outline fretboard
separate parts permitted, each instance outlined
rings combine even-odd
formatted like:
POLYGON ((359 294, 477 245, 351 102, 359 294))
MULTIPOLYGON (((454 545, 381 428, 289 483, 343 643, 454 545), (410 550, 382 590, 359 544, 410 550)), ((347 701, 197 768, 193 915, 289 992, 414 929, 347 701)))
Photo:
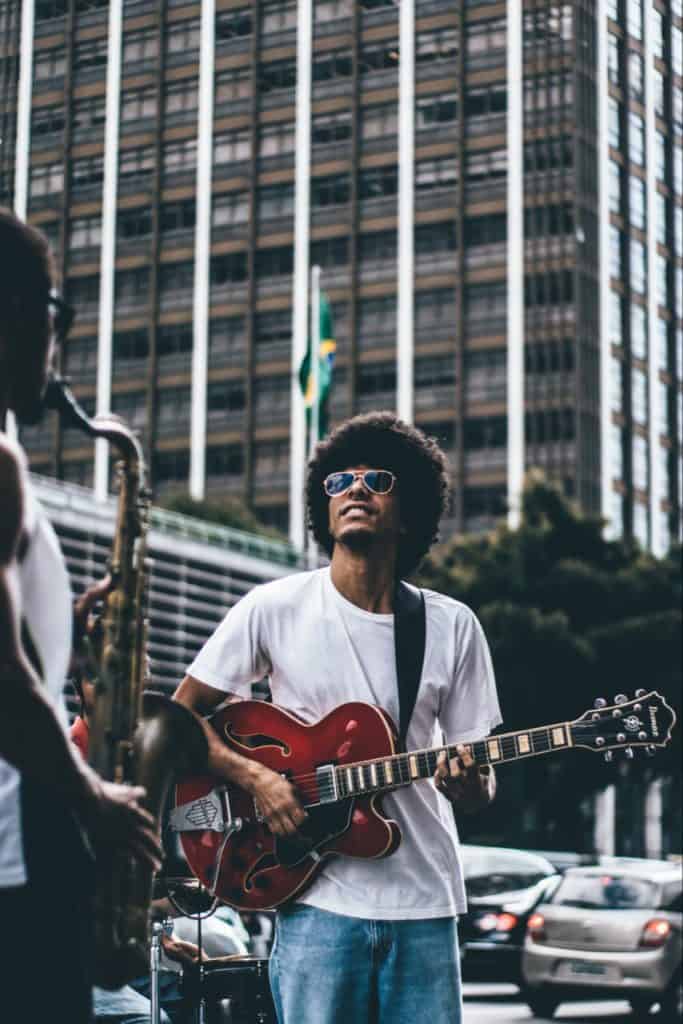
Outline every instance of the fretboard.
MULTIPOLYGON (((398 754, 382 758, 338 766, 334 769, 338 799, 394 789, 434 775, 439 757, 444 753, 450 759, 458 755, 457 746, 450 745, 398 754)), ((470 752, 476 763, 494 765, 543 754, 572 746, 571 724, 566 722, 545 727, 490 737, 484 740, 462 745, 470 752)))

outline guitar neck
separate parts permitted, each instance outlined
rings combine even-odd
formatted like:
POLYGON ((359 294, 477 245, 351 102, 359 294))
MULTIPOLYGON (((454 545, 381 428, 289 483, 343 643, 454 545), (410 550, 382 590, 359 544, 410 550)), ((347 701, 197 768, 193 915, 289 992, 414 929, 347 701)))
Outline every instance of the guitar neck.
MULTIPOLYGON (((457 756, 458 750, 454 744, 438 747, 397 754, 387 757, 339 766, 334 769, 337 797, 341 799, 373 792, 377 793, 397 788, 434 775, 439 757, 444 753, 449 759, 457 756)), ((476 764, 494 765, 536 756, 573 746, 571 723, 566 722, 558 724, 490 737, 480 741, 462 745, 472 756, 476 764)))

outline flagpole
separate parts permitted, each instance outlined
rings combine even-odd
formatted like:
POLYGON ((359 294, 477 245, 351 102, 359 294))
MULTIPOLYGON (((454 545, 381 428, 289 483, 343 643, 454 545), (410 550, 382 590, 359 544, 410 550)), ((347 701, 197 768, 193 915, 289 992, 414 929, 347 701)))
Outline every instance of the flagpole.
MULTIPOLYGON (((315 264, 311 269, 311 324, 310 328, 311 344, 311 355, 310 370, 312 385, 312 396, 310 426, 309 448, 308 457, 312 458, 319 438, 320 428, 320 350, 321 346, 320 325, 320 284, 321 268, 315 264)), ((317 545, 312 534, 309 534, 307 547, 309 568, 313 568, 317 563, 317 545)))

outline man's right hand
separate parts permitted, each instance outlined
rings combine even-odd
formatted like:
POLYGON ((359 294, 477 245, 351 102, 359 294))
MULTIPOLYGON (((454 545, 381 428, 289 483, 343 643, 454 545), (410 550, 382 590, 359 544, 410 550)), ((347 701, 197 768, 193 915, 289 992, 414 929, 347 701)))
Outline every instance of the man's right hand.
POLYGON ((253 766, 250 777, 249 790, 255 801, 259 813, 274 835, 292 835, 301 826, 308 816, 300 802, 291 783, 278 773, 253 761, 253 766))
POLYGON ((97 853, 108 854, 114 847, 130 853, 156 871, 160 868, 163 857, 161 846, 156 832, 156 824, 152 815, 137 802, 146 796, 144 788, 139 786, 122 785, 98 779, 85 809, 84 823, 97 853))

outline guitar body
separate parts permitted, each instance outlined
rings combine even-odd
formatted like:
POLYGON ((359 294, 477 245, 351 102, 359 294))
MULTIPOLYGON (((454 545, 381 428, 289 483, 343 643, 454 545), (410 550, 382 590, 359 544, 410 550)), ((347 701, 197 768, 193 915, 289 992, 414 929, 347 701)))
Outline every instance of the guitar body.
MULTIPOLYGON (((221 900, 243 911, 276 908, 310 885, 326 857, 337 854, 376 859, 391 854, 401 841, 398 825, 382 816, 379 795, 359 796, 308 807, 308 819, 292 840, 274 837, 266 825, 258 820, 253 799, 241 788, 207 775, 180 782, 176 788, 176 808, 190 807, 187 819, 210 793, 220 795, 226 822, 239 826, 232 832, 198 828, 190 831, 180 829, 182 848, 193 872, 221 900)), ((330 764, 337 766, 396 754, 396 729, 386 713, 374 706, 359 702, 343 704, 315 724, 307 725, 291 713, 266 702, 245 700, 230 704, 211 718, 211 725, 230 748, 288 777, 298 777, 303 802, 310 804, 325 796, 324 784, 319 792, 315 769, 330 764)))

